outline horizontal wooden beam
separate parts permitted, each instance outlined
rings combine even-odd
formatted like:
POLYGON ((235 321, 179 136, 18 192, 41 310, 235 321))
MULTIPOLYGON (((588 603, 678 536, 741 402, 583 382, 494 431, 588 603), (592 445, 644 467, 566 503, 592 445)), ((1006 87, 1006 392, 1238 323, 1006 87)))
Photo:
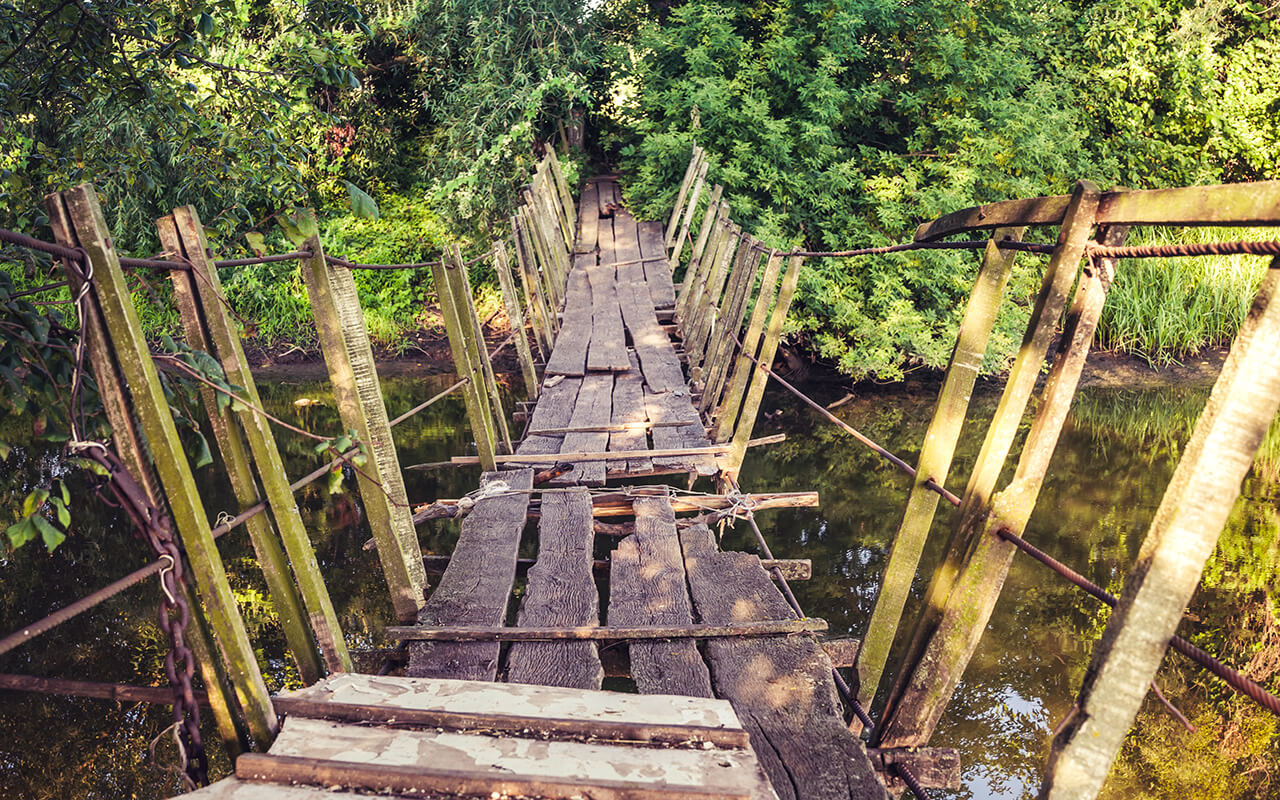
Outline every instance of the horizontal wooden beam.
POLYGON ((959 789, 961 785, 961 764, 958 750, 950 748, 876 748, 868 747, 866 751, 887 789, 894 792, 900 792, 908 788, 898 775, 897 766, 901 765, 908 768, 924 788, 959 789))
MULTIPOLYGON (((1095 220, 1096 224, 1130 225, 1227 226, 1280 226, 1280 180, 1248 183, 1102 193, 1095 220)), ((960 210, 920 225, 915 235, 915 241, 932 241, 960 233, 1008 227, 1061 224, 1070 198, 1067 194, 999 202, 960 210)))
MULTIPOLYGON (((808 559, 761 559, 761 566, 773 576, 772 570, 776 567, 781 573, 784 580, 809 580, 812 576, 812 562, 808 559)), ((429 555, 424 557, 424 563, 428 574, 441 574, 448 566, 452 557, 444 555, 429 555)), ((610 560, 601 559, 593 561, 593 569, 598 578, 607 578, 610 568, 610 560)), ((517 575, 523 575, 536 563, 536 559, 517 559, 517 575)), ((832 640, 831 645, 840 642, 854 642, 855 649, 857 640, 832 640)), ((631 531, 622 535, 630 535, 631 531)))
POLYGON ((605 640, 699 639, 783 635, 821 632, 828 629, 827 621, 817 618, 805 618, 794 620, 751 621, 727 625, 650 626, 588 626, 566 627, 492 627, 470 626, 429 627, 409 626, 389 626, 385 628, 386 636, 397 640, 430 641, 526 641, 605 640))
POLYGON ((688 422, 660 422, 647 421, 641 422, 622 423, 573 427, 551 428, 527 431, 526 437, 535 435, 556 436, 582 432, 621 432, 649 430, 654 428, 685 427, 696 424, 688 422))
POLYGON ((241 755, 236 762, 236 776, 243 780, 255 780, 288 785, 295 784, 373 790, 398 794, 424 792, 483 797, 511 795, 567 800, 587 795, 598 800, 707 800, 711 798, 750 798, 750 792, 728 793, 724 789, 574 777, 564 778, 450 769, 432 766, 415 766, 328 761, 310 758, 251 753, 241 755))
MULTIPOLYGON (((173 689, 169 687, 149 687, 12 674, 0 674, 0 689, 52 695, 93 698, 133 703, 143 702, 172 705, 174 701, 173 689)), ((197 703, 207 707, 209 700, 206 692, 197 690, 193 692, 197 703)))
MULTIPOLYGON (((575 452, 552 454, 515 454, 494 456, 499 464, 541 464, 565 461, 576 463, 621 460, 633 458, 659 458, 693 456, 707 456, 712 457, 729 453, 732 448, 727 445, 715 445, 708 447, 622 450, 609 452, 575 452)), ((480 464, 477 456, 453 456, 450 462, 460 464, 480 464)))
POLYGON ((355 704, 276 696, 272 701, 277 712, 288 715, 342 722, 389 724, 463 730, 501 731, 527 737, 549 735, 553 738, 659 743, 670 745, 709 742, 720 747, 743 748, 748 746, 748 732, 714 726, 662 725, 620 720, 555 718, 491 712, 461 712, 390 705, 355 704))
MULTIPOLYGON (((678 513, 715 511, 739 506, 751 508, 753 512, 782 508, 819 507, 820 499, 818 492, 781 492, 777 493, 746 493, 738 495, 670 495, 671 506, 678 513)), ((625 492, 611 492, 592 495, 593 517, 633 516, 632 501, 637 497, 670 496, 666 487, 634 487, 625 492)), ((443 499, 430 504, 415 507, 414 518, 416 524, 432 519, 456 517, 458 510, 458 499, 443 499)), ((537 496, 539 490, 535 490, 527 512, 530 518, 540 518, 540 500, 537 496)))

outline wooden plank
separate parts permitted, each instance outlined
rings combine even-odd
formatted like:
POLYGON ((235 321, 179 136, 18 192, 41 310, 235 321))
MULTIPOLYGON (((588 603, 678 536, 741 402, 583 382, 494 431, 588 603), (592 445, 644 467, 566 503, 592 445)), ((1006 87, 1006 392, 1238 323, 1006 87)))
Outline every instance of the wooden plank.
MULTIPOLYGON (((529 571, 526 589, 517 623, 524 627, 568 625, 599 626, 599 600, 592 572, 594 534, 590 496, 585 489, 543 495, 539 535, 538 561, 529 571)), ((507 678, 511 682, 590 689, 599 689, 603 676, 597 645, 588 641, 532 642, 513 645, 508 656, 507 678)))
POLYGON ((578 219, 579 223, 579 237, 576 247, 576 252, 589 252, 597 250, 597 240, 600 217, 598 202, 599 192, 598 183, 589 182, 584 185, 581 195, 580 208, 578 219))
POLYGON ((539 355, 544 363, 552 348, 558 319, 551 309, 549 297, 545 290, 543 281, 539 273, 533 247, 518 215, 512 215, 510 219, 521 286, 528 302, 530 317, 534 324, 539 355))
POLYGON ((485 388, 485 395, 496 427, 495 438, 499 433, 508 453, 513 452, 512 440, 495 375, 477 310, 467 268, 462 259, 460 246, 455 243, 445 258, 446 272, 452 280, 455 302, 463 318, 464 326, 469 316, 473 335, 465 340, 472 361, 480 365, 485 388))
POLYGON ((750 751, 671 748, 658 750, 601 743, 541 740, 529 737, 494 737, 446 731, 374 728, 298 718, 288 720, 271 755, 237 761, 237 775, 280 782, 294 782, 403 792, 414 789, 486 797, 494 793, 523 797, 565 798, 586 796, 598 798, 751 797, 756 767, 750 751), (363 766, 364 774, 354 772, 363 766))
MULTIPOLYGON (((448 568, 418 617, 418 625, 497 625, 504 621, 515 575, 516 560, 527 509, 533 474, 532 468, 505 472, 485 472, 481 478, 480 497, 462 524, 462 530, 448 568)), ((410 646, 409 676, 481 680, 495 680, 500 647, 498 643, 416 642, 410 646)))
POLYGON ((636 223, 629 213, 620 210, 614 221, 615 255, 618 262, 618 291, 624 320, 629 331, 648 386, 655 391, 671 391, 687 387, 684 375, 669 338, 658 323, 641 259, 636 223))
MULTIPOLYGON (((750 734, 753 747, 781 800, 812 798, 886 798, 885 791, 875 774, 862 742, 845 727, 828 657, 811 637, 799 636, 766 640, 724 639, 708 640, 705 646, 716 695, 730 701, 750 734)), ((718 552, 709 527, 696 525, 684 530, 681 535, 691 594, 698 616, 708 624, 728 624, 763 618, 774 619, 794 617, 793 611, 751 554, 718 552)))
MULTIPOLYGON (((632 353, 628 355, 633 369, 616 377, 612 402, 612 424, 608 426, 616 429, 609 432, 608 447, 610 451, 635 451, 647 449, 648 443, 647 431, 649 426, 644 400, 644 385, 637 357, 632 353)), ((607 471, 628 471, 641 472, 654 469, 651 457, 646 456, 607 462, 607 471)))
MULTIPOLYGON (((595 450, 571 451, 568 444, 563 443, 557 461, 580 463, 584 468, 594 464, 620 459, 642 458, 649 457, 660 458, 689 457, 700 458, 705 456, 712 457, 730 452, 732 445, 715 445, 669 449, 646 449, 623 451, 595 450)), ((543 463, 543 459, 538 455, 497 455, 498 462, 504 464, 532 464, 543 463)), ((566 441, 571 437, 604 437, 599 446, 606 447, 609 434, 600 433, 576 433, 566 435, 566 441)), ((479 464, 475 456, 455 456, 450 459, 450 464, 479 464)), ((767 444, 785 440, 785 434, 779 434, 783 439, 767 437, 755 441, 759 444, 767 444)), ((588 383, 605 376, 594 374, 583 380, 588 383)), ((607 376, 610 380, 608 388, 612 389, 612 376, 607 376)), ((556 480, 567 481, 571 478, 566 476, 556 480)), ((586 426, 588 430, 593 426, 586 426)))
POLYGON ((708 170, 708 164, 705 158, 699 166, 697 176, 694 181, 688 203, 685 209, 680 229, 671 247, 671 263, 678 263, 686 241, 689 239, 692 222, 698 207, 698 202, 706 185, 705 181, 708 170))
POLYGON ((564 316, 552 353, 544 369, 546 375, 585 376, 587 354, 592 333, 593 309, 591 289, 585 268, 595 262, 595 254, 577 254, 575 258, 575 268, 570 272, 566 286, 564 316))
POLYGON ((684 347, 692 377, 705 371, 703 361, 709 357, 714 345, 720 341, 720 335, 728 323, 726 318, 731 305, 736 283, 740 278, 748 263, 754 259, 758 262, 758 252, 753 249, 751 237, 739 232, 732 258, 726 261, 724 270, 713 273, 708 288, 708 293, 704 296, 702 310, 694 323, 693 335, 685 337, 684 347))
POLYGON ((672 278, 672 264, 666 257, 662 237, 661 223, 652 221, 638 222, 639 245, 644 263, 645 277, 654 307, 661 309, 670 309, 675 305, 676 296, 672 278))
POLYGON ((558 642, 647 640, 664 639, 696 639, 782 637, 800 633, 816 633, 828 630, 828 622, 817 618, 745 621, 727 625, 697 624, 686 626, 643 625, 639 626, 603 626, 597 625, 539 627, 535 626, 515 627, 458 626, 442 627, 387 626, 384 631, 389 637, 405 641, 467 642, 558 642))
POLYGON ((692 146, 690 159, 680 185, 670 219, 665 229, 664 242, 668 250, 672 245, 678 230, 677 226, 682 213, 686 196, 703 160, 703 149, 696 145, 692 146))
MULTIPOLYGON (((611 421, 612 398, 614 377, 611 373, 592 373, 583 378, 569 423, 569 427, 582 427, 606 424, 611 421)), ((572 471, 553 482, 558 485, 572 484, 583 485, 604 485, 607 457, 596 460, 585 460, 575 463, 572 471)), ((565 435, 560 448, 560 453, 601 452, 607 448, 609 437, 608 433, 573 433, 565 435)), ((557 458, 557 462, 573 460, 568 458, 557 458)), ((510 458, 519 459, 525 456, 515 456, 510 458)))
POLYGON ((961 789, 961 763, 958 750, 950 748, 910 748, 894 749, 868 748, 867 752, 886 787, 892 792, 905 792, 909 787, 900 779, 899 767, 907 767, 923 788, 961 789))
MULTIPOLYGON (((473 327, 469 323, 467 311, 459 307, 447 266, 443 260, 431 266, 432 275, 455 369, 458 375, 468 381, 461 389, 480 465, 487 470, 497 468, 493 459, 496 452, 496 430, 489 412, 490 407, 486 398, 487 386, 479 366, 473 357, 479 350, 474 346, 468 347, 467 340, 473 337, 473 327)), ((451 253, 447 259, 454 259, 451 253)))
POLYGON ((528 435, 562 436, 569 433, 578 432, 644 432, 659 427, 681 426, 687 423, 656 423, 651 421, 644 420, 634 422, 614 423, 596 426, 587 426, 576 428, 567 427, 542 429, 531 429, 528 435))
MULTIPOLYGON (((659 393, 647 390, 645 398, 647 414, 651 420, 665 423, 682 422, 689 423, 684 427, 670 427, 654 428, 652 435, 654 448, 660 450, 671 450, 682 448, 708 447, 711 443, 686 390, 659 393)), ((697 457, 654 457, 655 466, 679 468, 706 476, 715 475, 719 468, 711 456, 697 457)))
POLYGON ((877 691, 934 518, 940 497, 925 484, 930 481, 945 485, 976 380, 1016 254, 995 246, 1001 239, 1020 239, 1024 229, 998 229, 988 244, 979 273, 969 299, 943 385, 917 460, 917 470, 897 535, 893 539, 858 665, 860 703, 869 708, 877 691))
POLYGON ((955 234, 1006 227, 1026 227, 1036 225, 1057 225, 1062 222, 1071 200, 1070 194, 997 202, 956 211, 920 225, 914 236, 915 241, 935 241, 955 234))
MULTIPOLYGON (((582 378, 560 378, 544 382, 539 402, 534 409, 530 423, 530 427, 537 430, 563 428, 569 426, 582 382, 582 378)), ((552 434, 540 435, 534 434, 526 437, 517 448, 517 454, 557 454, 563 444, 564 434, 552 434)), ((553 464, 556 460, 553 458, 539 464, 553 464)))
POLYGON ((197 800, 335 800, 335 798, 348 800, 352 795, 333 792, 327 787, 268 784, 238 778, 233 776, 219 780, 207 786, 180 796, 197 800))
POLYGON ((1079 697, 1079 711, 1055 737, 1042 796, 1053 798, 1093 798, 1098 791, 1133 722, 1200 580, 1206 562, 1213 553, 1260 446, 1280 406, 1280 261, 1277 257, 1263 280, 1251 309, 1236 338, 1160 504, 1118 602, 1095 649, 1079 697))
POLYGON ((673 319, 680 327, 683 337, 691 336, 695 319, 700 311, 710 276, 723 257, 726 246, 731 239, 732 223, 728 216, 728 204, 722 200, 714 216, 708 241, 700 256, 695 246, 695 260, 689 265, 677 299, 677 304, 673 319))
POLYGON ((592 303, 592 328, 586 363, 587 370, 623 372, 631 368, 625 344, 625 337, 616 284, 616 273, 614 267, 591 264, 586 267, 592 303))
MULTIPOLYGON (((738 500, 750 503, 754 511, 783 508, 819 507, 820 499, 818 492, 781 492, 777 493, 745 493, 733 496, 727 495, 703 494, 687 499, 677 496, 669 498, 677 512, 698 512, 730 508, 738 500)), ((631 516, 633 498, 645 496, 669 497, 671 491, 665 486, 652 487, 636 486, 628 488, 625 492, 601 492, 593 495, 593 515, 598 517, 631 516)), ((455 499, 443 499, 429 507, 455 508, 459 501, 455 499)), ((540 514, 540 500, 535 498, 530 505, 529 515, 534 518, 540 514)), ((453 516, 450 512, 438 516, 453 516)))
MULTIPOLYGON (((692 607, 688 592, 684 564, 671 503, 666 498, 639 498, 633 503, 636 516, 635 534, 620 541, 612 556, 608 621, 612 625, 669 625, 685 626, 693 624, 692 607)), ((710 675, 693 639, 650 642, 635 642, 629 645, 631 673, 640 692, 650 694, 672 694, 712 697, 710 675)))
MULTIPOLYGON (((782 573, 782 577, 789 581, 803 581, 812 579, 812 563, 810 559, 761 559, 762 567, 774 577, 772 570, 776 568, 782 573)), ((838 667, 853 666, 852 655, 844 660, 839 660, 828 645, 835 645, 844 649, 843 642, 853 642, 851 650, 840 649, 838 652, 856 653, 857 640, 829 640, 822 643, 838 667)), ((450 561, 450 555, 426 555, 423 560, 428 574, 441 574, 447 567, 450 561)), ((606 559, 598 559, 593 562, 593 568, 597 581, 608 580, 611 562, 606 559)), ((517 559, 517 576, 523 576, 536 561, 530 558, 517 559)), ((619 523, 628 530, 619 535, 628 536, 634 533, 634 524, 619 523)), ((593 523, 597 535, 602 534, 601 526, 608 523, 593 523)), ((540 518, 540 513, 535 515, 530 514, 531 518, 540 518)))
POLYGON ((461 730, 487 728, 498 730, 599 737, 605 739, 674 743, 709 742, 721 747, 746 747, 749 741, 728 701, 681 696, 651 697, 624 693, 587 691, 535 685, 346 674, 273 698, 280 713, 324 719, 355 721, 348 712, 368 721, 381 721, 387 716, 408 724, 461 730), (327 715, 322 709, 328 705, 340 710, 327 715))
MULTIPOLYGON (((691 251, 689 263, 684 273, 677 296, 676 309, 683 309, 689 291, 693 285, 693 280, 704 260, 714 225, 725 211, 721 203, 722 186, 717 184, 714 188, 707 207, 703 214, 698 236, 691 251)), ((672 264, 673 271, 678 268, 679 264, 672 264)))

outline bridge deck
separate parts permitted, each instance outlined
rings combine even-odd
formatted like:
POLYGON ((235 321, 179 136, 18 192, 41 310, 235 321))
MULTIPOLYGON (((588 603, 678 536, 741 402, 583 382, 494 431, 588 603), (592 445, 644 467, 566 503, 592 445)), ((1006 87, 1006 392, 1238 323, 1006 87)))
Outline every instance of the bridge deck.
POLYGON ((591 486, 662 473, 717 474, 712 453, 669 453, 712 447, 673 342, 658 317, 676 298, 659 223, 640 223, 620 204, 617 182, 601 178, 585 186, 561 328, 546 366, 544 385, 517 454, 549 456, 546 463, 484 473, 463 521, 457 546, 418 620, 424 635, 448 629, 467 635, 410 641, 407 678, 379 678, 381 689, 343 684, 345 692, 402 692, 399 704, 421 707, 426 700, 404 700, 439 683, 502 681, 508 695, 490 690, 495 708, 508 713, 534 685, 581 694, 555 735, 592 739, 602 720, 618 719, 600 693, 610 650, 627 652, 624 669, 641 695, 651 695, 687 743, 707 736, 677 713, 682 704, 720 703, 729 716, 715 725, 749 735, 750 751, 708 742, 709 760, 688 749, 641 750, 629 745, 547 741, 538 724, 494 738, 448 733, 458 722, 431 717, 420 732, 354 728, 353 721, 386 722, 387 714, 320 707, 342 702, 311 692, 312 706, 296 706, 270 756, 249 757, 239 775, 372 788, 509 792, 534 797, 585 795, 596 797, 886 798, 862 742, 845 727, 829 658, 811 633, 706 637, 705 625, 741 634, 754 624, 795 624, 796 616, 755 555, 720 552, 707 525, 677 518, 669 496, 630 497, 634 521, 615 542, 597 542, 591 486), (518 584, 518 555, 534 495, 538 495, 537 559, 518 584), (667 637, 652 631, 624 640, 565 634, 568 629, 599 629, 603 615, 609 627, 662 626, 667 637), (560 629, 562 638, 509 641, 522 628, 560 629), (537 488, 535 474, 565 461, 573 467, 537 488), (596 581, 597 556, 608 556, 608 580, 596 581), (607 780, 586 764, 611 764, 607 780), (528 781, 498 780, 513 771, 528 781))

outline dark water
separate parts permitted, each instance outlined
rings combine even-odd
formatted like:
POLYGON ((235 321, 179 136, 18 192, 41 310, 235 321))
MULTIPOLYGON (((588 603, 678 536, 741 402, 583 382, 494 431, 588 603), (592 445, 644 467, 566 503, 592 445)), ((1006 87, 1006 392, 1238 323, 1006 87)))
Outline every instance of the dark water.
MULTIPOLYGON (((932 743, 962 750, 965 788, 933 797, 1016 798, 1034 795, 1051 730, 1065 716, 1106 616, 1103 607, 1019 555, 980 649, 932 743)), ((908 484, 870 453, 786 397, 771 396, 757 432, 786 431, 787 442, 754 451, 741 478, 745 491, 820 491, 821 508, 762 512, 760 522, 777 556, 812 558, 815 578, 793 586, 807 613, 828 619, 832 635, 861 637, 908 484)), ((1203 389, 1092 393, 1078 397, 1027 538, 1112 591, 1119 589, 1203 400, 1203 389)), ((154 761, 146 750, 172 720, 166 708, 3 692, 0 696, 0 798, 161 798, 175 791, 172 745, 161 736, 154 761)), ((1115 797, 1274 796, 1272 773, 1280 748, 1274 719, 1223 692, 1211 679, 1171 657, 1160 679, 1170 696, 1200 727, 1187 734, 1159 710, 1146 708, 1107 789, 1115 797)), ((1280 561, 1276 500, 1280 457, 1261 458, 1190 612, 1198 619, 1182 632, 1280 690, 1280 633, 1276 568, 1280 561)), ((151 580, 0 659, 0 672, 162 685, 164 645, 154 620, 157 588, 151 580)), ((8 632, 147 562, 144 547, 112 512, 90 502, 76 507, 75 535, 51 556, 31 545, 0 562, 0 631, 8 632)), ((384 647, 380 632, 392 616, 375 553, 361 549, 369 534, 351 492, 331 495, 320 481, 299 494, 300 505, 351 648, 384 647)), ((271 689, 298 684, 245 537, 237 531, 219 541, 271 689)), ((844 418, 912 462, 932 408, 933 389, 874 394, 841 407, 844 418)), ((439 461, 468 450, 461 399, 449 398, 395 429, 403 465, 439 461)), ((339 428, 331 397, 321 384, 277 382, 259 387, 270 409, 309 430, 332 435, 339 428)), ((0 500, 14 519, 27 485, 61 469, 54 453, 17 447, 0 474, 0 500)), ((475 487, 476 469, 405 472, 408 495, 414 503, 461 495, 475 487)), ((396 415, 450 384, 450 376, 384 381, 389 413, 396 415)), ((290 475, 302 475, 320 463, 308 440, 281 432, 280 441, 290 475)), ((209 514, 236 511, 214 465, 200 474, 209 514)), ((424 551, 448 553, 458 533, 454 523, 434 522, 420 529, 424 551)), ((953 474, 966 474, 982 438, 981 424, 966 428, 953 474)), ((921 575, 936 563, 952 512, 942 508, 921 575)), ((996 396, 976 397, 973 419, 989 418, 996 396)), ((744 531, 728 531, 724 545, 754 550, 744 531)), ((10 424, 0 438, 12 442, 22 435, 10 424)), ((215 768, 226 772, 226 757, 215 751, 215 768)))

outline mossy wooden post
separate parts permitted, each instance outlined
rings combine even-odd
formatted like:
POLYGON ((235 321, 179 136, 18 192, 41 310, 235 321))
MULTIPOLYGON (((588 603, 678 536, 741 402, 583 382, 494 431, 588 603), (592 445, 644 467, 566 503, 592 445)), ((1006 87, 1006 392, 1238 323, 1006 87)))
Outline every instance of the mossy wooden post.
MULTIPOLYGON (((722 469, 728 478, 736 478, 744 461, 753 428, 764 394, 769 376, 764 370, 756 368, 743 403, 742 413, 735 429, 732 441, 732 452, 725 458, 722 469)), ((776 354, 785 321, 798 284, 800 270, 804 260, 803 256, 793 255, 789 260, 762 345, 756 357, 761 365, 770 367, 776 354)))
POLYGON ((539 395, 539 384, 535 366, 525 327, 525 322, 505 246, 505 241, 499 240, 494 242, 494 262, 512 335, 514 339, 528 398, 535 401, 539 395))
POLYGON ((528 241, 532 244, 535 257, 540 267, 538 271, 542 278, 545 292, 550 301, 550 309, 557 333, 559 328, 557 312, 563 307, 565 286, 559 279, 560 266, 549 245, 538 215, 527 201, 530 196, 526 195, 526 202, 517 209, 521 220, 521 226, 528 237, 528 241))
POLYGON ((236 696, 258 748, 270 745, 279 725, 209 525, 199 495, 135 309, 94 188, 87 184, 48 197, 51 216, 68 220, 74 245, 85 249, 92 272, 93 299, 127 390, 145 442, 188 560, 197 591, 227 668, 236 696))
POLYGON ((544 255, 532 230, 532 225, 527 208, 521 205, 513 219, 513 225, 517 246, 517 257, 525 259, 522 264, 528 274, 527 280, 536 287, 546 316, 544 352, 549 356, 559 329, 560 321, 557 313, 559 301, 558 296, 553 290, 548 257, 544 255))
POLYGON ((702 159, 702 148, 696 145, 692 145, 690 160, 678 191, 676 201, 669 221, 666 228, 664 240, 668 251, 672 248, 678 229, 678 225, 686 196, 692 181, 698 170, 702 159))
POLYGON ((517 216, 513 215, 510 219, 512 237, 521 287, 526 297, 530 320, 535 331, 535 342, 541 358, 544 362, 549 355, 554 338, 550 321, 551 314, 538 276, 531 272, 530 260, 532 256, 528 252, 528 246, 520 229, 520 224, 517 216))
POLYGON ((443 256, 442 263, 432 265, 432 274, 456 370, 460 378, 466 378, 467 384, 462 390, 482 469, 489 471, 496 469, 496 436, 489 410, 484 376, 466 341, 473 333, 469 323, 465 325, 455 299, 449 264, 456 270, 461 259, 452 250, 443 256))
POLYGON ((1280 404, 1280 260, 1276 258, 1264 278, 1247 319, 1243 323, 1162 500, 1118 602, 1093 653, 1077 703, 1078 710, 1055 737, 1040 797, 1052 800, 1091 800, 1098 794, 1154 678, 1237 499, 1243 482, 1280 404))
POLYGON ((681 330, 687 335, 689 331, 687 322, 695 305, 695 296, 704 289, 707 273, 715 262, 728 220, 727 202, 713 203, 708 208, 704 216, 703 229, 695 246, 677 297, 675 321, 681 325, 681 330))
POLYGON ((550 232, 558 232, 561 242, 568 248, 572 248, 576 227, 571 226, 566 212, 559 200, 556 190, 553 186, 548 161, 545 159, 538 163, 531 186, 532 195, 536 203, 538 203, 549 220, 550 232))
MULTIPOLYGON (((164 508, 165 500, 154 472, 145 456, 146 450, 130 410, 128 393, 111 349, 99 305, 91 293, 86 304, 86 318, 81 321, 85 345, 86 362, 94 372, 107 419, 112 429, 112 445, 153 504, 164 508)), ((186 640, 192 651, 204 682, 220 737, 231 753, 240 752, 247 748, 249 731, 233 709, 235 693, 224 665, 215 655, 208 629, 208 622, 188 577, 184 576, 181 587, 192 618, 186 640)), ((74 225, 59 195, 52 194, 45 198, 57 242, 70 247, 78 247, 74 225)), ((73 295, 83 286, 77 275, 67 270, 73 295)))
POLYGON ((898 533, 893 539, 871 618, 856 660, 860 688, 858 698, 864 708, 870 708, 878 688, 940 499, 938 494, 925 486, 930 480, 945 485, 972 394, 1015 258, 1015 251, 997 248, 999 240, 1020 240, 1025 228, 996 229, 986 248, 976 282, 970 296, 931 422, 926 432, 916 467, 917 471, 898 533))
POLYGON ((1073 194, 1024 339, 970 481, 943 565, 936 571, 910 647, 875 736, 884 747, 916 747, 928 741, 976 649, 999 594, 1015 548, 994 534, 1002 526, 1020 534, 1030 515, 1071 402, 1105 296, 1105 287, 1097 271, 1089 270, 1080 283, 1067 327, 1072 335, 1054 363, 1043 391, 1043 398, 1024 445, 1013 481, 998 495, 991 495, 1019 426, 1076 274, 1094 222, 1100 193, 1095 185, 1081 180, 1073 194))
POLYGON ((317 332, 343 426, 353 430, 368 452, 368 460, 357 472, 358 485, 398 621, 413 622, 424 603, 428 583, 375 366, 373 354, 351 270, 327 263, 318 233, 302 244, 312 255, 302 261, 302 270, 316 324, 317 332))
POLYGON ((712 334, 724 323, 724 317, 729 301, 726 291, 732 277, 738 276, 749 256, 753 251, 750 237, 745 235, 735 226, 733 237, 724 252, 724 256, 710 277, 707 293, 703 297, 702 308, 695 322, 693 335, 685 340, 685 347, 692 381, 703 382, 704 368, 703 361, 707 356, 712 334))
MULTIPOLYGON (((687 284, 687 276, 693 273, 703 257, 709 236, 719 211, 723 189, 722 185, 716 184, 713 188, 706 207, 703 212, 699 225, 699 232, 690 252, 690 259, 685 278, 682 282, 680 288, 682 297, 687 284)), ((671 261, 673 269, 679 266, 677 262, 671 261)))
MULTIPOLYGON (((245 522, 258 564, 263 573, 271 602, 302 680, 309 685, 324 677, 325 670, 305 620, 305 611, 288 566, 288 562, 268 515, 260 513, 245 522)), ((223 457, 227 475, 241 510, 256 504, 260 498, 245 442, 228 409, 220 409, 218 396, 211 387, 204 386, 201 393, 216 443, 223 457)), ((188 271, 174 271, 170 275, 187 342, 193 348, 217 356, 217 351, 201 317, 195 278, 188 271)), ((157 221, 162 246, 166 252, 188 258, 172 216, 157 221)), ((240 381, 228 374, 228 381, 234 385, 244 386, 240 381)))
MULTIPOLYGON (((352 663, 335 610, 299 510, 269 420, 249 408, 218 412, 217 398, 206 388, 206 405, 239 502, 246 508, 258 501, 251 463, 258 464, 258 480, 268 501, 279 542, 266 515, 259 515, 246 522, 261 562, 264 553, 277 577, 268 576, 268 583, 280 583, 279 593, 292 595, 286 602, 293 607, 299 600, 303 635, 309 627, 314 642, 304 659, 309 662, 305 670, 300 666, 304 658, 297 655, 303 680, 310 683, 328 672, 351 672, 352 663), (244 439, 230 422, 233 412, 238 418, 244 439), (289 561, 278 560, 282 540, 289 561), (315 665, 315 647, 319 648, 324 663, 315 665), (308 678, 320 666, 320 675, 308 678), (260 521, 255 533, 253 522, 260 521)), ((161 241, 167 251, 184 255, 193 272, 174 272, 173 281, 188 340, 217 357, 230 384, 243 387, 250 403, 263 407, 242 348, 239 332, 230 316, 218 273, 212 262, 202 224, 194 208, 186 205, 159 222, 161 241)), ((304 636, 286 631, 291 647, 302 647, 304 636)))
POLYGON ((474 295, 471 289, 467 268, 462 262, 460 248, 454 244, 451 261, 446 259, 446 273, 452 280, 454 300, 464 327, 469 321, 473 336, 464 340, 473 362, 479 365, 487 402, 498 433, 505 444, 507 454, 515 453, 512 442, 496 379, 483 334, 482 326, 474 302, 474 295))
POLYGON ((749 236, 745 242, 749 249, 738 270, 731 278, 732 292, 726 294, 727 302, 724 314, 718 319, 716 331, 709 338, 707 359, 703 369, 704 388, 698 411, 706 413, 718 402, 730 362, 736 346, 735 338, 740 335, 750 293, 754 288, 762 257, 762 251, 756 248, 757 242, 749 236))
POLYGON ((672 248, 669 262, 674 265, 679 263, 680 256, 683 250, 684 244, 689 235, 695 213, 704 187, 709 165, 704 158, 699 166, 698 173, 693 185, 680 228, 672 248))
POLYGON ((744 346, 739 350, 730 381, 720 406, 713 416, 715 424, 713 438, 714 443, 726 442, 732 434, 754 367, 748 356, 757 350, 767 315, 772 305, 783 260, 782 254, 772 251, 768 257, 755 304, 752 311, 747 330, 742 340, 744 346))
POLYGON ((550 165, 562 206, 565 210, 570 226, 570 231, 576 231, 578 227, 577 212, 574 203, 571 190, 565 177, 559 161, 553 149, 549 149, 547 157, 550 165))

